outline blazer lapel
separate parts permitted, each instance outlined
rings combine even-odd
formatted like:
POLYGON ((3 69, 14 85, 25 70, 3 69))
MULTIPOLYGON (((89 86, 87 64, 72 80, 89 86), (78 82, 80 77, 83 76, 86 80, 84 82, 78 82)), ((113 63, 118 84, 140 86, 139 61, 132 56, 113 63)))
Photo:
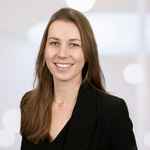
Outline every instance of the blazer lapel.
POLYGON ((91 140, 92 142, 92 134, 95 128, 94 125, 96 125, 96 119, 97 109, 96 100, 94 97, 93 89, 91 89, 90 85, 87 83, 82 83, 80 87, 77 99, 77 101, 74 108, 70 122, 70 125, 68 131, 66 142, 64 145, 64 150, 70 150, 74 149, 79 150, 84 150, 88 148, 88 144, 86 143, 90 143, 91 140))

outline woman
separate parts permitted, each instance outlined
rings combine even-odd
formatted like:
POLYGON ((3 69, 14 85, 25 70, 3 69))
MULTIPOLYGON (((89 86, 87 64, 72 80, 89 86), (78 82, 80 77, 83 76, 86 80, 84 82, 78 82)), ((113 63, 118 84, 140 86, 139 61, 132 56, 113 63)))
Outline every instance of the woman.
POLYGON ((21 150, 91 150, 137 150, 132 123, 130 119, 125 101, 118 97, 108 94, 105 90, 103 84, 103 76, 98 57, 98 51, 93 32, 87 19, 80 12, 70 8, 62 8, 53 14, 45 30, 36 63, 36 74, 37 84, 35 88, 24 95, 20 104, 21 110, 21 127, 20 132, 22 136, 21 150))

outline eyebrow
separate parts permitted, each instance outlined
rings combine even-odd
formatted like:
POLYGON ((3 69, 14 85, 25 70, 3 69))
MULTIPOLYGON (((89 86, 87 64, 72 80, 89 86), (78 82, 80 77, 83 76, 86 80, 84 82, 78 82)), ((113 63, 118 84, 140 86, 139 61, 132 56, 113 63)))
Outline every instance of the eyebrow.
POLYGON ((58 38, 54 37, 48 37, 48 40, 52 39, 55 40, 60 40, 58 38))
MULTIPOLYGON (((48 40, 52 40, 50 39, 55 40, 59 41, 60 39, 56 37, 48 37, 48 40)), ((76 38, 72 38, 68 40, 71 41, 80 41, 81 43, 81 40, 76 38)))

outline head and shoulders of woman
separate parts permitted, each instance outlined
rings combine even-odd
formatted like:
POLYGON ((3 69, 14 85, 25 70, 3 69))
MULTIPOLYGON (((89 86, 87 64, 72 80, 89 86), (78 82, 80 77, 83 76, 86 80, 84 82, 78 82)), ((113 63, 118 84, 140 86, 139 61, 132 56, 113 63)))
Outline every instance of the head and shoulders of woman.
MULTIPOLYGON (((49 125, 48 119, 49 117, 48 111, 51 106, 54 99, 56 90, 60 92, 64 96, 70 92, 72 96, 75 91, 77 95, 79 90, 83 87, 97 96, 98 99, 102 99, 106 100, 106 103, 111 103, 112 100, 121 101, 121 99, 108 93, 105 89, 104 76, 101 68, 99 59, 97 46, 93 31, 89 22, 83 14, 76 10, 69 8, 62 8, 57 11, 51 16, 50 20, 47 25, 42 39, 39 51, 37 58, 35 70, 36 72, 35 80, 36 82, 36 87, 34 82, 35 89, 34 87, 31 91, 25 93, 23 97, 20 105, 22 114, 22 122, 21 133, 23 133, 25 128, 26 128, 28 132, 32 132, 31 129, 34 125, 27 126, 25 122, 29 121, 25 114, 25 105, 28 109, 32 109, 34 114, 33 121, 38 122, 36 116, 39 114, 43 121, 47 118, 47 122, 45 125, 45 130, 43 133, 39 126, 39 131, 41 131, 41 136, 46 134, 47 130, 46 129, 49 125)), ((36 137, 32 133, 31 136, 36 137)))

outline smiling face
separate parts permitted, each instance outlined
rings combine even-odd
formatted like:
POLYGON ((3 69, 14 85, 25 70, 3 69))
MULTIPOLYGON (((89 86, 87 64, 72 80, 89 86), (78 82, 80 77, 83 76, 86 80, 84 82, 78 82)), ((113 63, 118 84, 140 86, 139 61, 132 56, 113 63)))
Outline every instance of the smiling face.
POLYGON ((74 23, 61 20, 57 20, 52 23, 49 28, 47 40, 45 50, 45 60, 48 68, 52 75, 54 80, 69 81, 75 80, 79 81, 82 80, 82 70, 84 66, 85 61, 84 59, 84 55, 83 53, 81 40, 80 33, 77 27, 74 23))

